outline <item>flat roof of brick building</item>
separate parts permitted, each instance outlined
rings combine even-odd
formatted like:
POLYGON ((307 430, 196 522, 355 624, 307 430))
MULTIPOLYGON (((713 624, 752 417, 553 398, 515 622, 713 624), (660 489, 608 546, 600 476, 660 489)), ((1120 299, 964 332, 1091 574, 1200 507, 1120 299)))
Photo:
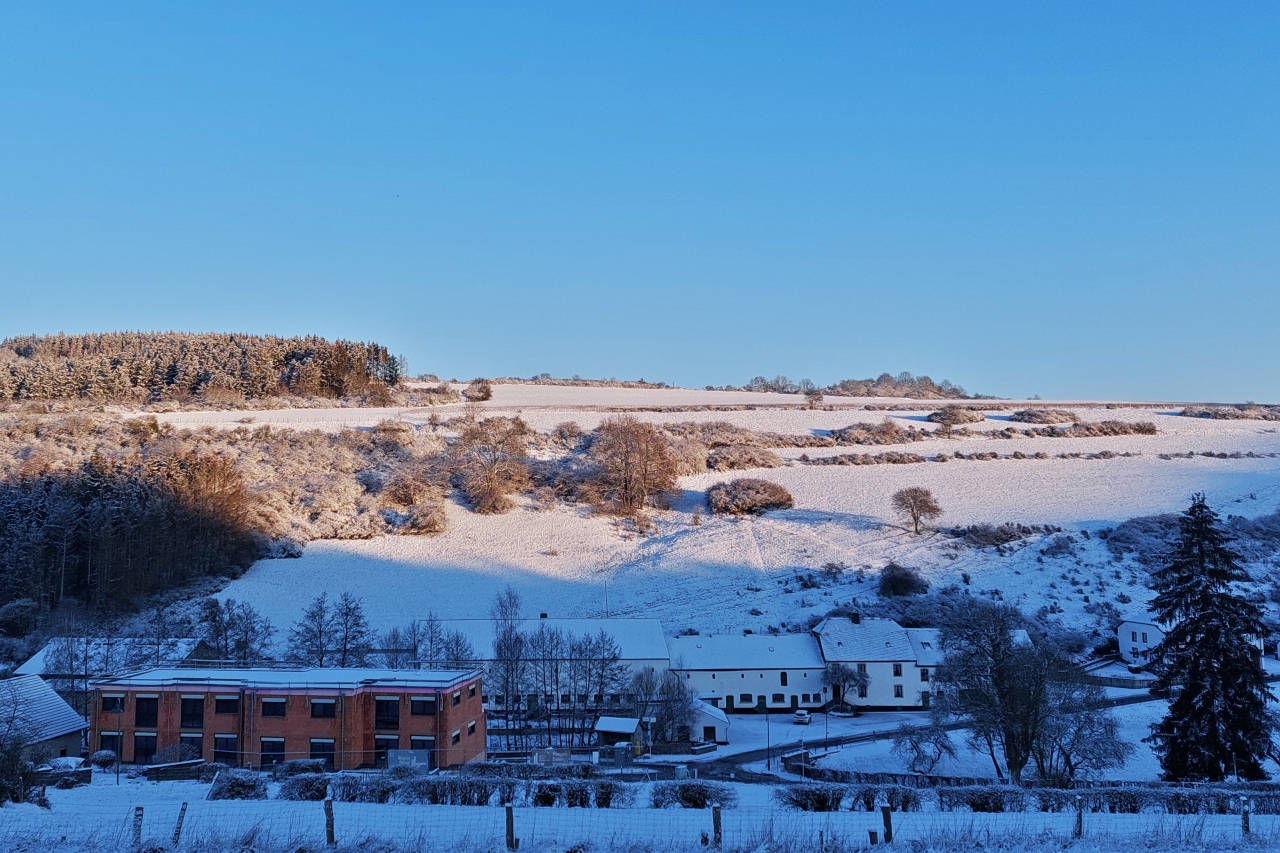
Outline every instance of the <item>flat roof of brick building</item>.
POLYGON ((375 687, 396 688, 445 689, 481 676, 480 670, 399 670, 368 668, 317 668, 295 669, 257 668, 213 668, 175 667, 150 669, 94 681, 94 687, 132 688, 182 686, 205 686, 227 688, 350 690, 375 687))

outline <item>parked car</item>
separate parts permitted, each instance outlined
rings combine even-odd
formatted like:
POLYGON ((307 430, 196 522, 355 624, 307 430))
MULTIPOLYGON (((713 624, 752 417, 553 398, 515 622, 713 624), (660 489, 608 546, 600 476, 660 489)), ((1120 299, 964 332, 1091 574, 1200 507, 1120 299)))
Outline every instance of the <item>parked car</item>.
POLYGON ((798 710, 794 712, 793 719, 793 723, 801 725, 808 725, 811 721, 811 716, 809 711, 805 710, 798 710))

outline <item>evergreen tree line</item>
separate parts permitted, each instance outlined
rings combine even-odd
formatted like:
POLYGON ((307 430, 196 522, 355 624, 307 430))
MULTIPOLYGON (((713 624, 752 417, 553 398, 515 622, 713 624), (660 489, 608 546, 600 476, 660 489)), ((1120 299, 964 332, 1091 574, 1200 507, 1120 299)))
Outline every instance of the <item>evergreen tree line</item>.
POLYGON ((390 355, 385 347, 372 342, 330 341, 317 336, 295 337, 173 332, 123 332, 99 334, 13 337, 0 342, 0 400, 41 400, 78 399, 102 402, 139 403, 164 401, 221 403, 288 395, 338 398, 365 395, 378 387, 396 386, 407 369, 403 358, 390 355))
POLYGON ((261 554, 263 541, 250 523, 250 498, 247 488, 228 460, 210 455, 183 454, 145 461, 140 458, 113 460, 95 456, 68 471, 54 471, 0 481, 0 602, 4 602, 4 630, 20 635, 34 628, 36 619, 70 596, 102 613, 128 608, 152 593, 172 589, 201 576, 239 573, 261 554))

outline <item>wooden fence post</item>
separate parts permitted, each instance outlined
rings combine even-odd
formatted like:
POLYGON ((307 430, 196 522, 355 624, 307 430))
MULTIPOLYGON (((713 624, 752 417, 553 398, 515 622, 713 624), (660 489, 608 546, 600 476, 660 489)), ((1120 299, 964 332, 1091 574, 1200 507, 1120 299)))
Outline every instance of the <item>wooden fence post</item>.
POLYGON ((722 815, 720 806, 713 806, 712 810, 713 828, 713 844, 715 848, 720 848, 723 842, 722 827, 722 815))
POLYGON ((331 798, 326 798, 323 802, 325 821, 326 843, 329 846, 336 846, 334 815, 333 808, 333 802, 331 798))
POLYGON ((1073 829, 1073 837, 1077 839, 1081 839, 1083 835, 1083 811, 1084 805, 1081 796, 1077 795, 1075 799, 1076 813, 1075 823, 1073 829))
POLYGON ((869 844, 875 846, 878 842, 878 834, 876 830, 868 830, 869 836, 869 844))
POLYGON ((133 846, 136 848, 141 846, 141 839, 143 822, 144 808, 141 806, 137 806, 134 811, 133 826, 133 846))
POLYGON ((517 850, 519 846, 520 840, 515 837, 515 827, 513 806, 507 804, 506 809, 506 841, 507 849, 511 851, 517 850))
POLYGON ((891 811, 891 806, 882 806, 881 810, 884 828, 884 843, 888 844, 892 842, 893 838, 891 811))
POLYGON ((187 802, 182 802, 172 838, 172 846, 176 848, 179 844, 185 816, 188 806, 187 802))
POLYGON ((1251 831, 1250 821, 1251 801, 1248 797, 1242 798, 1241 820, 1242 828, 1242 834, 1246 836, 1250 835, 1251 831))

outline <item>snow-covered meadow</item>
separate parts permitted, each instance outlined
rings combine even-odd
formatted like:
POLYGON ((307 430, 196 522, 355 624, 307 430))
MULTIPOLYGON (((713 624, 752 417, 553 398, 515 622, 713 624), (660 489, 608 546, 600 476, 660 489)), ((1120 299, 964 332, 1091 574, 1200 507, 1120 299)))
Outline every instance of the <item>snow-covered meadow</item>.
MULTIPOLYGON (((321 802, 205 801, 208 785, 184 782, 148 783, 127 779, 117 786, 109 774, 96 774, 92 785, 67 791, 50 790, 50 810, 26 804, 0 807, 0 851, 102 851, 132 849, 135 808, 142 807, 141 849, 170 849, 182 805, 187 804, 179 849, 286 851, 322 848, 325 842, 325 816, 321 802)), ((909 842, 913 850, 1099 851, 1104 850, 1191 851, 1271 848, 1280 836, 1280 817, 1253 815, 1251 839, 1242 840, 1240 818, 1234 815, 1086 814, 1082 841, 1070 841, 1075 816, 1072 812, 992 814, 925 811, 892 814, 895 843, 909 842)), ((714 832, 711 810, 645 809, 648 785, 639 785, 634 809, 517 808, 512 812, 520 850, 561 851, 584 845, 601 850, 705 850, 714 832)), ((334 833, 339 849, 486 851, 505 849, 506 809, 485 807, 334 803, 334 833)), ((774 804, 769 786, 731 784, 740 805, 722 812, 723 849, 785 851, 866 849, 870 830, 883 836, 882 816, 873 812, 803 813, 774 804)))
MULTIPOLYGON (((915 465, 806 466, 799 457, 850 452, 850 448, 779 449, 785 467, 754 472, 710 473, 680 479, 682 494, 669 511, 654 511, 655 532, 642 537, 617 520, 566 504, 541 512, 526 500, 511 514, 480 517, 458 503, 448 504, 449 532, 435 538, 398 536, 310 543, 300 559, 263 560, 226 588, 225 595, 250 601, 282 627, 295 619, 308 599, 323 590, 359 594, 375 624, 387 625, 425 616, 482 617, 495 591, 510 583, 522 593, 528 610, 562 616, 639 615, 660 617, 671 632, 687 626, 705 631, 758 630, 794 623, 856 597, 872 596, 874 572, 891 560, 919 568, 936 586, 968 581, 974 591, 992 591, 1032 612, 1048 605, 1066 623, 1090 630, 1097 620, 1084 609, 1092 601, 1129 598, 1138 609, 1146 595, 1139 570, 1113 559, 1099 540, 1079 538, 1069 559, 1040 558, 1042 539, 1036 536, 1002 552, 957 547, 942 533, 911 536, 890 513, 889 495, 907 485, 930 488, 946 511, 938 525, 1022 523, 1058 525, 1068 532, 1097 531, 1136 516, 1179 511, 1201 490, 1222 513, 1258 517, 1280 507, 1280 457, 1280 431, 1266 422, 1180 418, 1180 405, 1106 404, 1083 401, 981 401, 992 408, 967 437, 921 441, 898 447, 851 448, 859 452, 906 450, 932 459, 915 465), (1158 434, 1084 438, 991 438, 1015 410, 1030 406, 1074 409, 1083 421, 1152 421, 1158 434), (795 497, 795 508, 741 521, 707 515, 703 493, 712 483, 741 475, 763 477, 785 486, 795 497), (834 583, 802 591, 794 578, 831 563, 850 568, 834 583), (931 461, 958 453, 999 453, 1000 459, 931 461), (1240 458, 1160 457, 1188 453, 1240 454, 1240 458), (1068 566, 1091 584, 1065 586, 1068 566), (1100 578, 1110 590, 1100 597, 1095 590, 1100 578)), ((655 422, 718 420, 759 431, 808 434, 888 417, 902 425, 921 426, 940 401, 830 398, 812 411, 796 396, 737 392, 497 385, 483 412, 519 416, 539 431, 570 420, 587 429, 621 410, 655 422)), ((391 417, 425 429, 464 410, 458 404, 411 410, 330 409, 172 413, 160 417, 176 425, 264 424, 326 430, 366 427, 391 417)))

